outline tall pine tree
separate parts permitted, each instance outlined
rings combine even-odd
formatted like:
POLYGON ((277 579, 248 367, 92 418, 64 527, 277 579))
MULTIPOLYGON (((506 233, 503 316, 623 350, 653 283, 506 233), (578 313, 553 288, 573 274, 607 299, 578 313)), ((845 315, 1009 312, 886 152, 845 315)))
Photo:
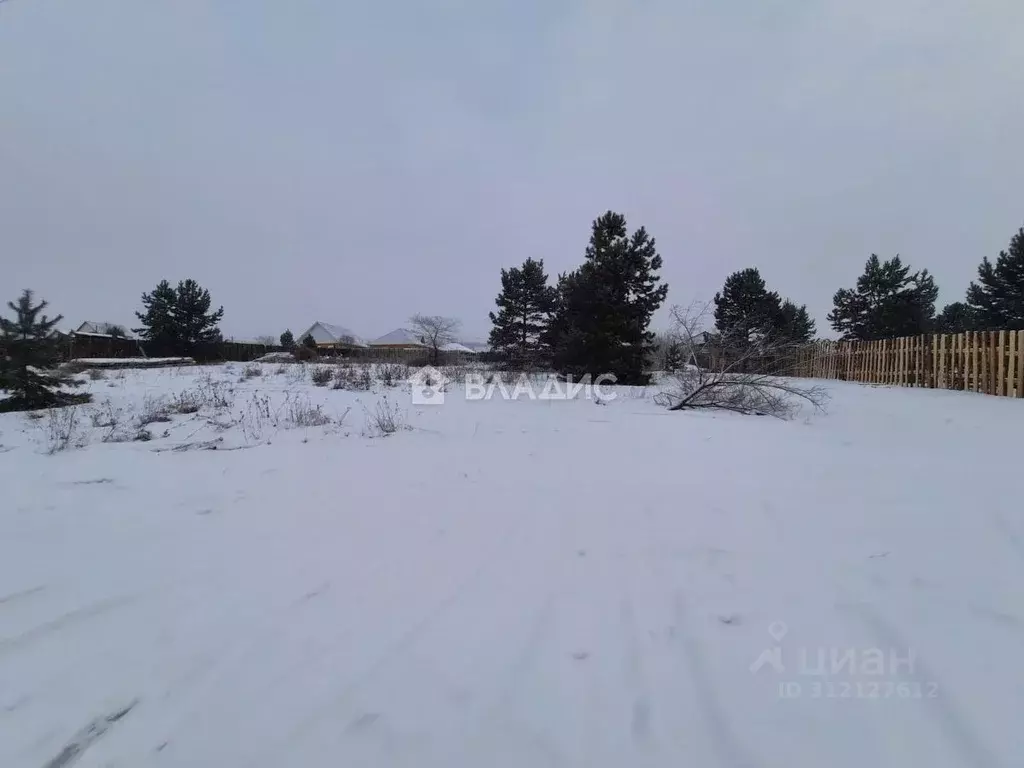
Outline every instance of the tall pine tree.
POLYGON ((544 271, 543 260, 528 258, 521 266, 501 271, 502 290, 495 301, 500 311, 488 313, 493 325, 489 338, 491 349, 511 368, 532 368, 541 364, 546 356, 543 335, 555 305, 556 290, 548 284, 548 278, 544 271))
POLYGON ((840 289, 834 296, 834 307, 828 318, 834 329, 846 340, 874 340, 914 335, 928 332, 932 326, 938 289, 927 269, 911 273, 909 265, 904 265, 898 256, 883 262, 873 253, 865 265, 865 272, 857 279, 856 289, 840 289))
POLYGON ((810 342, 815 337, 816 323, 810 316, 805 305, 798 306, 787 298, 781 303, 769 334, 776 341, 794 344, 802 344, 810 342))
POLYGON ((994 329, 1017 330, 1024 329, 1024 228, 1021 228, 1010 240, 1008 251, 1001 251, 994 266, 986 256, 978 267, 978 283, 972 282, 967 292, 967 303, 974 312, 980 329, 994 329))
POLYGON ((967 304, 963 302, 955 302, 945 306, 936 316, 933 323, 933 328, 936 333, 947 334, 978 330, 977 316, 974 310, 967 304))
POLYGON ((176 293, 174 318, 183 353, 187 354, 204 345, 222 341, 222 336, 218 326, 224 314, 223 306, 211 312, 211 299, 209 291, 201 287, 195 280, 188 279, 179 283, 176 293))
POLYGON ((204 289, 193 279, 179 281, 176 289, 171 287, 167 280, 161 281, 152 292, 142 295, 142 302, 145 312, 135 313, 143 326, 134 330, 148 345, 152 352, 184 355, 192 354, 203 345, 220 341, 221 337, 218 325, 223 316, 223 307, 211 312, 211 298, 208 290, 204 289))
POLYGON ((778 293, 768 291, 758 268, 746 268, 728 276, 721 292, 714 296, 716 327, 722 335, 723 343, 731 346, 744 347, 757 340, 768 336, 781 316, 781 300, 778 293))
POLYGON ((140 338, 148 343, 151 354, 177 353, 178 340, 174 317, 174 311, 177 293, 167 280, 162 280, 152 292, 142 295, 141 301, 145 312, 135 312, 143 327, 132 329, 140 338))
POLYGON ((631 384, 645 382, 644 366, 655 335, 648 328, 651 318, 667 296, 668 286, 661 283, 658 273, 663 263, 654 241, 642 226, 629 236, 625 217, 609 210, 593 222, 590 242, 586 250, 584 262, 576 271, 559 276, 557 308, 547 335, 552 347, 556 369, 572 376, 613 374, 620 383, 631 384))
POLYGON ((51 318, 40 314, 48 305, 45 300, 33 305, 33 292, 26 289, 16 303, 9 301, 8 306, 15 314, 15 319, 0 318, 0 347, 5 351, 0 357, 0 388, 11 393, 10 397, 0 401, 0 412, 37 409, 88 401, 88 394, 72 395, 61 391, 59 387, 74 383, 70 377, 59 372, 56 368, 58 360, 58 343, 53 332, 62 315, 51 318))

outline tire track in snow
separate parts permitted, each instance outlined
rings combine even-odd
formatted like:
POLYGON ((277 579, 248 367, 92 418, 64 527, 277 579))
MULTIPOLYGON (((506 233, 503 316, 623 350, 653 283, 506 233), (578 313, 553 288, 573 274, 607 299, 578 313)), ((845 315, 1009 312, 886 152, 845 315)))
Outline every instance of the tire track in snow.
POLYGON ((512 703, 522 682, 536 665, 539 656, 551 632, 552 620, 556 613, 557 598, 554 590, 549 590, 530 621, 530 629, 528 638, 508 670, 495 698, 477 719, 473 736, 467 739, 445 763, 449 765, 466 765, 483 764, 487 762, 488 738, 494 730, 519 738, 518 744, 529 745, 532 758, 536 758, 535 765, 543 764, 554 766, 565 765, 565 758, 553 744, 518 720, 511 708, 512 703))
POLYGON ((641 651, 637 618, 632 598, 628 592, 620 601, 620 624, 624 637, 624 646, 626 650, 626 682, 632 698, 629 729, 633 745, 639 749, 655 746, 651 730, 652 710, 651 698, 644 670, 643 655, 641 651))
POLYGON ((134 594, 111 598, 86 605, 66 612, 50 620, 37 625, 16 635, 0 639, 0 656, 32 643, 40 638, 52 633, 103 615, 137 601, 143 595, 139 594, 134 594))
POLYGON ((675 630, 671 642, 676 649, 689 674, 705 725, 719 758, 720 764, 729 768, 757 768, 758 762, 746 752, 737 736, 733 731, 718 698, 715 686, 709 676, 704 650, 690 624, 684 593, 678 589, 672 595, 672 613, 675 630))
POLYGON ((16 601, 38 593, 47 589, 47 585, 39 585, 34 587, 14 592, 0 597, 0 605, 16 601))
POLYGON ((1006 520, 1004 516, 999 513, 994 511, 990 516, 993 526, 1000 532, 1022 563, 1024 563, 1024 541, 1021 537, 1006 520))
MULTIPOLYGON (((970 726, 952 698, 948 689, 926 664, 919 658, 914 658, 919 675, 923 680, 937 685, 941 695, 928 700, 923 709, 941 734, 938 738, 943 740, 963 759, 963 764, 978 768, 1000 768, 1001 764, 970 726)), ((898 629, 871 604, 863 601, 845 601, 837 605, 840 609, 858 618, 880 643, 890 649, 906 649, 910 647, 898 629)))
POLYGON ((420 637, 432 627, 464 597, 498 561, 517 548, 509 545, 509 538, 521 538, 525 524, 521 517, 503 536, 498 537, 495 547, 443 598, 435 603, 427 613, 407 627, 372 661, 342 683, 328 702, 318 707, 315 713, 301 721, 294 727, 285 739, 285 745, 292 743, 318 725, 332 712, 345 705, 359 688, 370 682, 398 656, 412 649, 420 637))
POLYGON ((567 566, 575 564, 582 555, 572 540, 574 521, 565 509, 561 511, 557 535, 553 537, 539 533, 540 539, 530 551, 535 552, 546 547, 549 553, 542 567, 533 567, 532 573, 543 597, 531 612, 525 641, 503 674, 501 684, 476 719, 474 733, 455 749, 444 764, 451 765, 475 765, 494 761, 493 745, 486 740, 496 732, 514 739, 517 748, 526 747, 531 765, 564 766, 567 758, 549 737, 526 724, 515 713, 513 703, 538 663, 543 652, 549 645, 558 604, 564 599, 567 566))
POLYGON ((119 722, 137 705, 138 700, 130 702, 127 706, 108 715, 96 718, 80 729, 57 755, 45 764, 44 768, 66 768, 76 762, 88 748, 107 733, 113 726, 119 722))

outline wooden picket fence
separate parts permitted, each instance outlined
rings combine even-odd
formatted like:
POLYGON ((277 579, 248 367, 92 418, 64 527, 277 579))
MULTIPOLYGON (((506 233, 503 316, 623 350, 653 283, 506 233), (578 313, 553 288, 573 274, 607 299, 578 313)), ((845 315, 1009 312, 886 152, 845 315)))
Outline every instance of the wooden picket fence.
POLYGON ((797 350, 792 375, 890 385, 960 390, 1010 397, 1024 398, 1024 330, 1012 331, 1000 330, 941 335, 933 334, 874 341, 819 341, 797 350))

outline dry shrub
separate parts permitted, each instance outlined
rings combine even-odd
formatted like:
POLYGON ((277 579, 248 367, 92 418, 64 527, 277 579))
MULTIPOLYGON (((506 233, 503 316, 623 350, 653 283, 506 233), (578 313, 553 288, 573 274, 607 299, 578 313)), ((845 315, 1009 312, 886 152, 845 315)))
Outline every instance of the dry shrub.
POLYGON ((373 385, 373 379, 371 370, 368 366, 352 365, 340 365, 335 368, 333 389, 341 389, 357 391, 369 391, 373 385))
POLYGON ((390 402, 386 396, 377 402, 373 412, 364 407, 368 432, 374 436, 387 436, 407 427, 399 404, 390 402))
POLYGON ((314 366, 310 371, 310 376, 314 385, 319 386, 325 386, 332 380, 332 369, 326 366, 314 366))
POLYGON ((51 455, 65 450, 71 447, 83 447, 87 442, 87 438, 81 430, 77 406, 50 408, 46 413, 46 418, 45 422, 47 453, 51 455))
POLYGON ((199 380, 195 388, 186 390, 175 396, 167 407, 170 413, 193 414, 204 408, 216 410, 230 409, 234 401, 234 391, 226 382, 214 379, 208 374, 199 380))
POLYGON ((331 418, 324 413, 320 405, 312 405, 307 397, 286 398, 283 408, 283 421, 285 426, 298 427, 311 427, 324 426, 331 423, 331 418))
POLYGON ((389 387, 393 387, 408 379, 409 375, 409 366, 402 363, 385 363, 378 366, 378 376, 383 385, 389 387))
POLYGON ((137 418, 138 427, 144 427, 153 423, 166 423, 172 420, 170 414, 169 407, 165 399, 148 395, 143 400, 142 410, 137 418))

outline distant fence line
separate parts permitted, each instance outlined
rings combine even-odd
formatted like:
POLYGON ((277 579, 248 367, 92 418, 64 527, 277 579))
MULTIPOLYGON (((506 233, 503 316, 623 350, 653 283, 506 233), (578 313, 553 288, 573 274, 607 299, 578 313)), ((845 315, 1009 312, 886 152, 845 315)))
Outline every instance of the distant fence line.
POLYGON ((793 358, 787 362, 786 372, 798 376, 901 386, 968 391, 1000 396, 1024 398, 1024 331, 1001 331, 968 332, 953 334, 930 334, 873 341, 818 341, 798 348, 793 358))
MULTIPOLYGON (((162 357, 177 354, 175 350, 163 350, 142 340, 89 334, 70 334, 60 340, 61 359, 162 357)), ((350 347, 323 348, 318 351, 319 357, 326 362, 341 359, 365 362, 399 362, 411 365, 427 365, 430 361, 430 351, 426 349, 375 347, 360 348, 350 347)), ((215 362, 248 362, 259 358, 268 353, 285 351, 284 347, 254 343, 224 341, 201 345, 188 355, 200 363, 215 362)), ((439 351, 436 364, 446 365, 481 359, 486 360, 488 356, 455 351, 439 351)))
MULTIPOLYGON (((169 356, 172 352, 157 349, 152 345, 137 339, 86 334, 71 334, 63 338, 59 346, 62 360, 89 358, 128 358, 169 356)), ((248 362, 270 352, 281 351, 283 347, 252 343, 224 341, 201 345, 189 355, 198 362, 210 362, 227 361, 248 362)))

